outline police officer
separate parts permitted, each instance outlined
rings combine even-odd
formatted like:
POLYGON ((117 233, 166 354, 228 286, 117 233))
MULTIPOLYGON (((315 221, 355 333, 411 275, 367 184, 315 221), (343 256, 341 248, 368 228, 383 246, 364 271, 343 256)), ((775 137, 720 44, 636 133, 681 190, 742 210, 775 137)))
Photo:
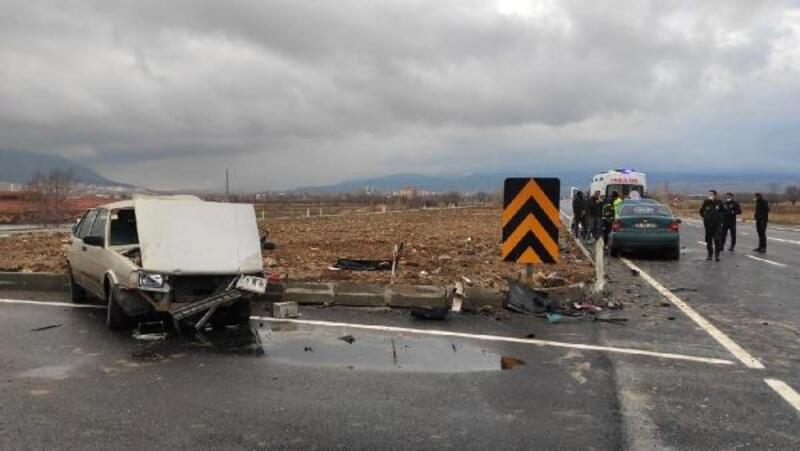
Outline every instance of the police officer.
POLYGON ((761 253, 766 253, 767 241, 766 232, 769 216, 769 212, 770 210, 768 202, 764 199, 761 193, 755 193, 755 212, 756 228, 759 239, 759 245, 754 251, 761 253))
POLYGON ((710 190, 707 198, 703 203, 699 211, 704 223, 705 231, 705 238, 708 254, 706 261, 711 261, 713 257, 717 262, 720 261, 720 256, 722 248, 722 224, 725 207, 722 201, 718 200, 718 193, 714 190, 710 190))
POLYGON ((585 224, 584 219, 583 221, 586 207, 586 201, 582 191, 576 191, 573 197, 572 204, 573 218, 571 227, 573 233, 577 238, 579 235, 580 225, 585 224))
POLYGON ((737 216, 743 214, 739 203, 735 199, 732 193, 728 192, 726 195, 726 199, 724 203, 725 209, 723 216, 722 245, 724 249, 728 234, 730 234, 731 240, 729 251, 734 251, 736 244, 736 228, 737 216))

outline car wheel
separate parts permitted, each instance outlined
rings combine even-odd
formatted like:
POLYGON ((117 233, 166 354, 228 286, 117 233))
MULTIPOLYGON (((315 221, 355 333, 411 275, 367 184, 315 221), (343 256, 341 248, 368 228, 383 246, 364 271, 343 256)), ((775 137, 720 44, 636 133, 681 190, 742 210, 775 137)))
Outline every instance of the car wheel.
POLYGON ((672 249, 671 254, 671 259, 674 260, 680 260, 681 256, 681 251, 680 247, 676 247, 672 249))
POLYGON ((609 251, 610 256, 613 257, 618 257, 620 252, 618 247, 611 247, 609 251))
POLYGON ((85 301, 87 297, 87 293, 85 289, 79 285, 77 283, 74 278, 73 273, 71 269, 69 269, 68 272, 71 299, 73 303, 79 303, 85 301))
POLYGON ((129 317, 118 303, 117 298, 117 288, 112 286, 107 291, 107 315, 106 322, 108 327, 113 330, 129 329, 135 326, 133 318, 129 317))

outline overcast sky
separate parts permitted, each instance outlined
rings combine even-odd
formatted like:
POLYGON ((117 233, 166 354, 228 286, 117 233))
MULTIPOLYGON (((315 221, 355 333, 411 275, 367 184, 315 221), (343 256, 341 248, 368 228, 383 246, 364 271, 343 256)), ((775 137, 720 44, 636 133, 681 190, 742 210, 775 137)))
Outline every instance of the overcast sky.
POLYGON ((549 172, 604 169, 624 165, 648 171, 735 171, 800 172, 800 8, 796 2, 759 0, 615 1, 434 0, 368 1, 333 0, 37 1, 0 1, 0 148, 40 151, 73 158, 114 179, 155 188, 222 189, 225 168, 229 166, 237 189, 282 189, 399 172, 478 172, 528 169, 549 172))

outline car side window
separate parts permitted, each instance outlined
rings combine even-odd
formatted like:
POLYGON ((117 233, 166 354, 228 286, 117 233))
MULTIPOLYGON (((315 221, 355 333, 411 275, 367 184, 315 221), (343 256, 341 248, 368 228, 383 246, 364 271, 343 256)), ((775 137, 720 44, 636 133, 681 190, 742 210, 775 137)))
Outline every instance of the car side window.
POLYGON ((81 239, 85 237, 88 233, 92 226, 96 216, 97 216, 98 210, 90 210, 81 222, 80 226, 77 230, 76 237, 81 239))
POLYGON ((105 238, 106 230, 106 226, 109 214, 109 211, 105 209, 101 209, 97 215, 89 235, 98 237, 105 238))
POLYGON ((80 229, 83 224, 84 224, 87 217, 90 211, 87 211, 72 228, 72 235, 77 236, 80 229))

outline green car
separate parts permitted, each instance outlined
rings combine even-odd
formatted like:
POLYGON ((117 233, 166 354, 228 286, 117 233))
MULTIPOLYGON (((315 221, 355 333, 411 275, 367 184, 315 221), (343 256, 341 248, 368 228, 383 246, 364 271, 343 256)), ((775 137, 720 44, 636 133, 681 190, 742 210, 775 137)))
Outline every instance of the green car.
POLYGON ((670 258, 676 260, 680 258, 680 221, 667 206, 658 203, 637 201, 625 201, 621 207, 620 214, 613 223, 610 236, 609 250, 612 256, 616 256, 622 251, 656 250, 665 251, 670 258))

